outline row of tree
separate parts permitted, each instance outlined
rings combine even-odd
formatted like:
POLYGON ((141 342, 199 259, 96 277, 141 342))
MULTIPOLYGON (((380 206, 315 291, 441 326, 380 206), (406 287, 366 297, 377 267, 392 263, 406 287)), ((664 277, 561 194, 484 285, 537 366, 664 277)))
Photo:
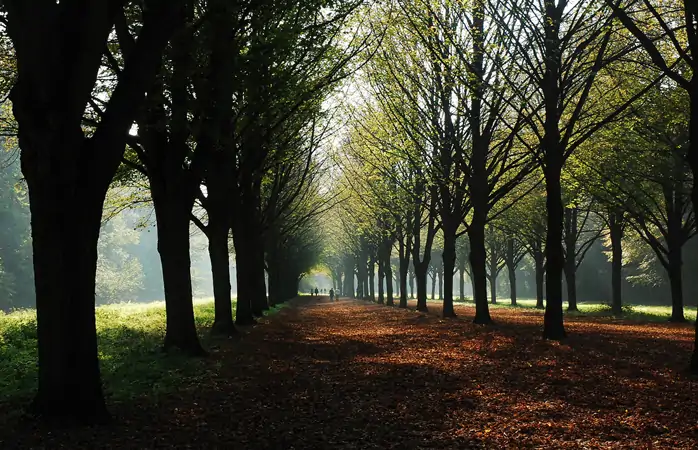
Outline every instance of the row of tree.
MULTIPOLYGON (((374 21, 387 29, 379 51, 356 80, 363 89, 348 105, 350 128, 337 155, 345 175, 335 188, 349 194, 341 206, 343 240, 329 263, 343 277, 343 292, 357 292, 359 297, 373 296, 373 278, 392 280, 390 259, 395 249, 399 259, 400 306, 406 306, 405 286, 410 263, 415 269, 418 310, 426 309, 427 277, 437 233, 442 241, 443 317, 454 317, 453 272, 469 270, 476 306, 475 323, 490 324, 487 290, 488 277, 493 294, 496 275, 507 266, 511 281, 524 253, 534 261, 540 308, 545 297, 544 338, 564 339, 563 302, 564 274, 570 311, 576 309, 576 271, 595 240, 605 237, 612 262, 613 310, 620 315, 623 258, 630 256, 648 267, 658 260, 670 279, 674 321, 685 321, 681 272, 683 247, 695 233, 697 149, 692 148, 698 122, 694 87, 697 15, 693 2, 636 0, 552 1, 475 0, 471 2, 396 0, 375 7, 374 21), (459 246, 467 246, 468 259, 458 258, 459 246)), ((698 345, 690 367, 698 373, 698 345)), ((391 280, 386 286, 388 303, 393 303, 391 280)))
POLYGON ((337 0, 291 1, 166 0, 82 2, 68 1, 10 0, 2 2, 3 48, 14 55, 4 63, 30 205, 38 336, 39 384, 32 411, 42 417, 99 421, 108 417, 100 380, 94 310, 100 224, 110 215, 104 209, 107 193, 116 187, 145 195, 124 195, 124 205, 149 201, 154 208, 167 314, 164 349, 177 348, 190 355, 205 355, 195 328, 190 265, 190 223, 194 223, 207 236, 215 296, 214 334, 235 334, 235 325, 250 325, 265 309, 295 296, 300 276, 316 264, 321 244, 317 217, 329 200, 321 194, 323 157, 320 152, 331 131, 331 111, 323 102, 377 37, 344 31, 357 26, 361 2, 337 0), (231 241, 236 260, 238 300, 233 319, 229 260, 231 241))

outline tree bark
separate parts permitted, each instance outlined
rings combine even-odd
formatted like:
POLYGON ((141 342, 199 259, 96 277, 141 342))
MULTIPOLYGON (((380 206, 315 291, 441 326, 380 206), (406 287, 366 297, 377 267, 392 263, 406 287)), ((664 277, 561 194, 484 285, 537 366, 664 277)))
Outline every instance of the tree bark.
POLYGON ((427 278, 428 266, 429 262, 427 260, 420 263, 414 263, 414 268, 415 276, 417 287, 417 311, 428 312, 427 303, 427 278))
POLYGON ((399 255, 400 265, 399 269, 400 275, 400 299, 399 308, 407 308, 408 304, 407 299, 408 292, 407 291, 407 282, 409 266, 409 254, 406 248, 405 242, 401 239, 399 242, 399 255))
POLYGON ((377 267, 378 265, 378 275, 377 279, 378 289, 378 304, 385 305, 384 287, 383 280, 385 275, 384 272, 384 261, 382 257, 379 257, 377 267))
POLYGON ((441 273, 441 278, 443 278, 444 291, 443 292, 443 304, 442 317, 457 317, 454 309, 453 288, 453 274, 455 269, 456 259, 456 230, 444 226, 444 246, 442 256, 443 261, 441 273))
POLYGON ((437 278, 438 274, 435 272, 432 277, 431 280, 432 281, 431 286, 431 299, 434 300, 436 299, 435 294, 436 296, 436 290, 437 278))
POLYGON ((460 297, 460 301, 464 302, 465 300, 464 293, 465 281, 464 277, 465 271, 465 269, 461 267, 458 271, 459 273, 459 283, 460 297))
MULTIPOLYGON (((698 50, 694 44, 691 49, 693 57, 693 73, 691 81, 690 102, 690 111, 689 140, 691 144, 688 151, 688 161, 693 177, 693 184, 691 192, 691 196, 693 211, 698 211, 698 179, 698 146, 693 144, 698 142, 698 77, 695 75, 698 70, 698 50)), ((690 370, 692 374, 698 375, 698 315, 696 321, 694 347, 693 353, 690 364, 690 370)))
POLYGON ((252 303, 252 298, 255 292, 251 289, 250 280, 251 276, 248 253, 249 255, 247 236, 248 231, 244 226, 241 220, 236 217, 233 222, 233 239, 235 250, 237 287, 238 295, 236 305, 236 316, 235 321, 236 325, 240 326, 255 325, 256 321, 253 314, 252 303))
POLYGON ((28 181, 32 219, 32 232, 37 310, 37 327, 39 368, 38 379, 39 389, 31 407, 33 413, 49 420, 69 418, 81 422, 104 422, 109 418, 103 396, 98 357, 94 307, 94 299, 98 241, 103 201, 98 189, 92 190, 87 184, 75 191, 63 188, 56 178, 37 180, 34 173, 24 171, 28 181), (69 205, 80 205, 76 211, 69 205))
POLYGON ((622 316, 622 238, 623 232, 622 213, 611 212, 609 216, 609 224, 612 253, 612 311, 615 316, 622 316))
POLYGON ((195 326, 192 291, 190 251, 190 217, 193 195, 189 191, 193 188, 173 174, 162 177, 151 176, 151 189, 157 222, 158 248, 162 267, 167 319, 164 346, 165 351, 175 347, 192 356, 199 356, 205 353, 199 341, 195 326), (171 181, 165 185, 164 179, 171 181))
POLYGON ((545 45, 545 70, 542 86, 545 108, 544 136, 542 142, 542 149, 544 153, 547 216, 546 261, 546 302, 543 335, 544 339, 559 340, 566 336, 563 319, 562 290, 562 272, 564 261, 562 245, 563 209, 562 203, 561 174, 565 159, 560 130, 559 104, 562 93, 559 85, 562 53, 561 51, 560 26, 563 11, 557 7, 555 2, 546 2, 544 19, 545 45))
MULTIPOLYGON (((560 181, 561 171, 561 166, 554 162, 546 170, 547 211, 548 223, 546 245, 546 300, 543 335, 545 339, 556 340, 563 339, 566 335, 563 320, 562 287, 562 270, 564 263, 562 244, 563 209, 561 200, 562 194, 560 181)), ((551 152, 560 151, 554 148, 551 152)))
POLYGON ((668 268, 668 273, 671 291, 672 311, 670 321, 679 323, 687 321, 684 314, 683 290, 682 281, 682 251, 680 243, 669 243, 668 268))
POLYGON ((375 270, 376 256, 372 255, 369 261, 367 282, 368 286, 368 290, 371 301, 376 302, 375 287, 375 270))
POLYGON ((385 267, 384 271, 386 282, 386 304, 389 306, 394 306, 393 287, 393 273, 390 258, 390 251, 392 247, 392 243, 387 250, 387 254, 385 260, 385 267))
POLYGON ((229 228, 225 222, 219 226, 209 211, 209 225, 208 236, 209 244, 208 246, 211 265, 214 295, 214 306, 215 310, 214 321, 212 328, 212 334, 232 336, 237 333, 234 323, 232 309, 229 251, 228 244, 229 228))
POLYGON ((510 288, 510 300, 512 306, 517 306, 517 297, 516 274, 516 268, 508 264, 508 273, 510 288))
POLYGON ((566 282, 568 301, 568 311, 578 312, 576 289, 576 272, 577 268, 576 261, 577 222, 578 213, 576 208, 566 208, 564 211, 564 216, 565 236, 564 236, 566 256, 565 258, 564 271, 566 282))
POLYGON ((85 139, 81 126, 85 106, 92 93, 106 43, 121 5, 117 2, 92 2, 77 5, 72 2, 44 3, 22 1, 5 1, 7 30, 17 52, 17 80, 11 92, 14 116, 17 121, 22 170, 28 185, 30 203, 37 314, 38 390, 31 408, 33 413, 44 419, 88 423, 106 422, 109 417, 103 397, 99 367, 94 309, 97 248, 103 204, 109 184, 118 168, 125 148, 125 138, 140 105, 157 72, 163 50, 172 34, 183 22, 182 17, 174 12, 179 10, 183 2, 172 1, 146 16, 137 43, 126 59, 118 84, 111 94, 104 117, 90 139, 85 139))
POLYGON ((489 311, 487 296, 487 281, 486 264, 487 260, 485 244, 485 222, 483 218, 477 220, 474 218, 469 229, 468 233, 470 241, 470 257, 472 276, 473 291, 476 308, 474 323, 479 324, 490 324, 492 321, 489 311))

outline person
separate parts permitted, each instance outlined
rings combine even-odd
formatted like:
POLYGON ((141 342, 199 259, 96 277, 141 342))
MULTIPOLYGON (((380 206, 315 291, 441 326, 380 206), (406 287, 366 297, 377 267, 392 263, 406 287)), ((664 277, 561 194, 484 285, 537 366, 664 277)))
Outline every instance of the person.
POLYGON ((330 289, 329 292, 330 301, 333 301, 334 299, 334 290, 332 289, 330 289))
POLYGON ((319 295, 319 291, 318 288, 315 288, 315 296, 318 296, 319 295))

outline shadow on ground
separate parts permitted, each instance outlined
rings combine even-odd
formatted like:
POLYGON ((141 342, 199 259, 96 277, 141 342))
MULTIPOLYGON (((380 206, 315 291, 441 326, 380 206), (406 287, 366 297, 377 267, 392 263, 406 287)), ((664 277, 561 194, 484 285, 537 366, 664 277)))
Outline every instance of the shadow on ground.
POLYGON ((493 310, 496 327, 471 325, 467 308, 459 307, 461 318, 449 320, 410 311, 347 300, 300 298, 261 326, 245 331, 241 339, 222 343, 206 362, 202 375, 173 395, 111 405, 118 419, 112 426, 50 432, 25 426, 0 432, 0 448, 154 448, 327 449, 507 448, 694 448, 698 435, 698 406, 694 395, 696 383, 680 374, 690 347, 690 328, 660 325, 607 324, 574 319, 568 326, 571 338, 561 344, 540 340, 540 314, 517 311, 493 310))

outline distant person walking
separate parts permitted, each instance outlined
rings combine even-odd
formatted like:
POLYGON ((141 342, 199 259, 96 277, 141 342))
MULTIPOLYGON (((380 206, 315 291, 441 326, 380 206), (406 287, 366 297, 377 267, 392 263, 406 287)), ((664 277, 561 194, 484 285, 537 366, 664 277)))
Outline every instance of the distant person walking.
POLYGON ((330 301, 333 301, 334 299, 334 290, 332 289, 330 289, 329 293, 330 301))
POLYGON ((318 296, 319 292, 318 288, 315 288, 315 296, 318 296))

